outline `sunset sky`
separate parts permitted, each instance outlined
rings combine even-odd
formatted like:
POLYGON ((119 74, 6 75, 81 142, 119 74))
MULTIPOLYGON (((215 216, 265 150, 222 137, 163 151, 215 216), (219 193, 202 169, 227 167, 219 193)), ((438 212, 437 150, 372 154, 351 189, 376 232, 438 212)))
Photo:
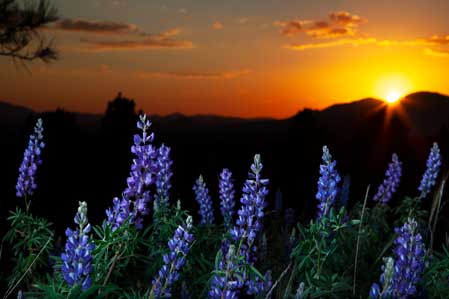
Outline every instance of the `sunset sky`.
POLYGON ((386 98, 392 92, 406 94, 414 91, 427 90, 449 94, 449 1, 443 0, 348 1, 328 0, 302 1, 230 0, 223 1, 203 0, 52 0, 62 19, 45 30, 46 35, 54 38, 56 48, 60 51, 60 60, 47 65, 38 60, 26 65, 29 71, 4 57, 0 59, 0 100, 31 107, 40 110, 63 107, 71 111, 103 113, 107 103, 121 90, 126 97, 135 98, 138 107, 149 113, 167 114, 175 112, 190 114, 215 114, 253 117, 257 116, 288 117, 305 107, 322 108, 337 102, 346 102, 368 97, 386 98))

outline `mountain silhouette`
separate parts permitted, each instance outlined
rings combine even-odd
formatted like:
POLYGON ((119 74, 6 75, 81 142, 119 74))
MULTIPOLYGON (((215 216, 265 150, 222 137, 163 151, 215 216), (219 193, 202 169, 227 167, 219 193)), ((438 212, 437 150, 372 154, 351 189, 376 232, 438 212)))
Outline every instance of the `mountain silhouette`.
MULTIPOLYGON (((388 105, 383 101, 370 98, 348 103, 336 104, 322 110, 304 109, 291 117, 283 119, 264 118, 252 119, 211 115, 186 115, 175 113, 166 116, 149 115, 155 135, 154 145, 158 146, 163 143, 172 148, 173 168, 173 200, 182 199, 183 205, 196 215, 197 205, 192 194, 192 184, 201 173, 205 179, 211 192, 216 199, 218 173, 225 167, 232 170, 238 191, 246 178, 251 159, 256 152, 261 154, 264 166, 264 177, 270 178, 270 205, 274 202, 274 190, 280 189, 284 199, 284 207, 294 207, 303 220, 315 214, 315 197, 322 146, 328 145, 334 158, 338 161, 337 167, 342 175, 350 174, 354 186, 351 192, 354 199, 363 196, 368 184, 378 184, 382 179, 393 152, 397 153, 404 163, 404 174, 400 192, 404 194, 414 194, 432 142, 438 141, 443 152, 449 152, 449 97, 438 93, 420 92, 408 95, 397 104, 388 105)), ((110 206, 112 198, 121 194, 126 186, 126 182, 132 157, 130 150, 133 141, 132 134, 137 132, 133 119, 138 113, 131 104, 126 110, 127 118, 118 117, 114 104, 109 103, 109 114, 72 113, 59 109, 53 112, 37 113, 31 109, 0 102, 0 189, 3 193, 0 199, 0 224, 15 203, 14 188, 20 162, 37 117, 42 117, 44 121, 44 139, 47 145, 43 153, 44 162, 39 172, 37 196, 40 204, 34 208, 37 214, 48 217, 62 231, 69 223, 77 202, 81 199, 88 201, 93 220, 100 224, 104 216, 104 210, 110 206), (48 206, 61 212, 49 214, 48 206), (121 134, 117 133, 117 127, 125 129, 121 134)))

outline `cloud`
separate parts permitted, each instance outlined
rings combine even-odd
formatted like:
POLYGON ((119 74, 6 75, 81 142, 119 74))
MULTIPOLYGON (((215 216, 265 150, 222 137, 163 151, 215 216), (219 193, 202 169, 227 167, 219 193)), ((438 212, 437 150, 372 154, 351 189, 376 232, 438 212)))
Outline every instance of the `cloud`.
POLYGON ((315 38, 335 38, 345 36, 350 36, 355 35, 360 24, 367 22, 367 20, 362 18, 357 15, 350 14, 349 12, 343 11, 329 13, 327 20, 299 20, 277 21, 273 23, 274 26, 281 27, 280 31, 281 35, 291 37, 302 33, 315 38))
POLYGON ((442 36, 435 35, 430 38, 427 40, 431 43, 441 45, 449 45, 449 35, 443 36, 442 36))
POLYGON ((220 30, 224 28, 223 24, 220 22, 217 21, 212 24, 212 28, 216 30, 220 30))
POLYGON ((424 39, 400 40, 395 40, 379 39, 372 37, 359 37, 361 38, 338 39, 327 42, 311 43, 304 43, 288 44, 284 46, 284 48, 301 51, 303 50, 316 49, 335 47, 342 46, 352 46, 373 45, 385 47, 396 46, 416 47, 417 46, 425 46, 430 45, 428 41, 424 39))
POLYGON ((63 19, 55 23, 51 26, 47 27, 47 29, 69 31, 78 32, 82 32, 100 34, 124 34, 135 33, 139 30, 136 25, 132 24, 123 23, 108 21, 92 21, 80 19, 70 19, 66 18, 68 19, 63 19))
POLYGON ((132 32, 137 34, 135 34, 125 39, 116 38, 110 39, 103 39, 81 38, 80 40, 85 46, 77 49, 83 51, 96 51, 100 52, 105 51, 143 50, 158 49, 188 49, 193 48, 193 43, 188 40, 182 40, 175 37, 182 32, 182 28, 173 28, 158 34, 150 34, 138 30, 132 32))
POLYGON ((350 14, 349 12, 343 11, 339 11, 335 12, 331 12, 329 15, 329 19, 334 23, 339 25, 348 26, 357 26, 360 24, 367 22, 367 19, 362 18, 357 15, 350 14))
POLYGON ((88 46, 84 50, 93 51, 102 51, 125 50, 138 50, 161 49, 189 49, 193 48, 193 44, 191 41, 181 40, 177 40, 172 38, 156 36, 151 36, 144 38, 137 39, 117 40, 101 40, 82 39, 80 40, 88 46))
POLYGON ((191 71, 185 72, 146 72, 144 71, 137 74, 141 77, 166 77, 173 78, 196 79, 230 79, 245 75, 251 72, 249 69, 242 69, 240 70, 229 71, 221 72, 195 72, 191 71))
POLYGON ((449 57, 449 50, 447 49, 433 49, 427 48, 425 49, 424 50, 424 54, 427 55, 437 57, 442 57, 446 58, 449 57))
POLYGON ((378 43, 378 40, 374 38, 358 38, 354 39, 343 39, 335 40, 327 42, 313 43, 306 43, 288 44, 283 47, 292 50, 297 50, 301 51, 303 50, 314 49, 327 48, 347 45, 356 46, 371 44, 375 44, 378 43))

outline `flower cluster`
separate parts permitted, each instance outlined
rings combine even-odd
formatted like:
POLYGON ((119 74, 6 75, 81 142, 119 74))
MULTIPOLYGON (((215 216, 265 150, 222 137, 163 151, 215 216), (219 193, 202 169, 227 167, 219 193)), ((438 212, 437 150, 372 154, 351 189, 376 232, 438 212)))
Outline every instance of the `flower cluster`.
POLYGON ((323 153, 322 157, 323 163, 320 167, 320 177, 318 181, 318 191, 315 198, 319 201, 318 212, 317 218, 321 218, 327 216, 330 210, 334 204, 335 200, 338 190, 338 186, 337 186, 341 179, 336 169, 336 161, 332 161, 332 157, 327 146, 323 146, 323 153))
POLYGON ((395 248, 394 246, 395 261, 393 278, 392 283, 392 290, 394 298, 408 298, 416 294, 416 285, 420 280, 425 267, 425 259, 426 251, 421 234, 417 232, 418 223, 414 220, 409 218, 407 222, 400 228, 396 228, 395 231, 398 236, 394 242, 395 248))
POLYGON ((375 282, 372 286, 369 293, 370 299, 387 298, 391 297, 392 291, 392 286, 394 271, 394 260, 391 256, 383 259, 385 264, 382 267, 382 273, 380 279, 381 286, 375 282))
POLYGON ((379 201, 383 204, 386 204, 392 197, 394 193, 395 193, 400 181, 402 173, 402 162, 400 162, 397 155, 393 153, 392 157, 392 161, 389 165, 387 170, 385 174, 385 178, 383 182, 379 187, 377 192, 374 197, 374 201, 379 201))
POLYGON ((162 145, 157 151, 157 155, 156 162, 158 171, 156 175, 155 186, 156 186, 155 203, 156 207, 168 206, 169 193, 171 186, 171 178, 173 174, 171 168, 173 162, 170 157, 170 147, 164 146, 166 145, 162 145))
POLYGON ((130 223, 135 223, 136 227, 142 229, 142 219, 139 215, 147 215, 149 212, 148 203, 151 199, 149 188, 155 181, 154 175, 157 171, 157 166, 155 162, 157 151, 151 143, 154 137, 153 133, 150 134, 147 132, 152 123, 146 117, 146 115, 141 115, 137 124, 138 129, 142 130, 142 135, 134 134, 134 144, 130 150, 135 156, 131 168, 130 175, 127 180, 127 187, 123 193, 123 199, 114 199, 113 208, 106 210, 107 218, 107 223, 111 224, 114 230, 123 224, 124 220, 129 219, 130 223))
POLYGON ((262 230, 262 220, 264 216, 264 209, 266 205, 265 198, 268 193, 266 186, 269 181, 261 178, 261 173, 263 166, 261 162, 260 155, 255 155, 254 162, 251 166, 251 171, 249 174, 249 178, 245 183, 243 189, 243 194, 240 201, 242 205, 238 212, 238 217, 235 227, 230 231, 233 243, 229 246, 225 256, 220 260, 217 271, 224 272, 224 275, 215 274, 212 280, 209 298, 216 299, 223 298, 227 299, 236 298, 243 286, 247 286, 247 294, 251 295, 260 293, 267 289, 271 284, 271 280, 268 272, 265 280, 261 280, 250 276, 243 266, 246 264, 253 265, 255 260, 254 254, 257 248, 254 244, 257 234, 262 230))
POLYGON ((214 224, 214 217, 211 198, 210 197, 208 188, 207 188, 202 176, 200 175, 196 181, 193 189, 195 193, 196 199, 200 206, 199 212, 201 219, 199 223, 203 225, 214 224))
POLYGON ((229 169, 224 168, 220 175, 219 182, 219 189, 220 199, 221 211, 224 221, 225 228, 230 228, 233 219, 235 203, 234 196, 235 192, 232 178, 232 174, 229 169))
POLYGON ((38 165, 42 163, 40 158, 41 152, 45 145, 43 141, 43 124, 42 119, 38 119, 36 124, 34 128, 34 132, 29 138, 28 146, 25 151, 23 160, 21 165, 19 169, 19 174, 16 186, 16 197, 24 197, 33 195, 33 193, 37 186, 35 181, 35 177, 38 165))
POLYGON ((84 202, 80 202, 77 214, 75 215, 74 222, 80 226, 74 231, 69 228, 66 231, 67 241, 65 247, 65 251, 61 256, 63 263, 61 270, 64 279, 70 287, 77 285, 77 286, 81 286, 82 291, 88 289, 92 283, 90 275, 92 271, 92 252, 96 246, 89 239, 88 233, 90 232, 91 228, 90 224, 88 224, 87 213, 87 204, 84 202))
POLYGON ((158 273, 157 277, 153 279, 151 292, 149 298, 157 299, 160 298, 168 298, 172 296, 171 289, 172 284, 179 279, 179 271, 184 264, 187 255, 190 249, 190 246, 193 241, 193 236, 190 232, 192 228, 192 218, 189 216, 186 221, 186 226, 179 226, 175 231, 173 238, 169 240, 168 245, 170 252, 164 255, 163 258, 164 264, 158 273))
POLYGON ((422 178, 420 185, 418 189, 421 193, 420 197, 425 198, 430 192, 432 187, 436 184, 436 180, 442 163, 441 158, 440 150, 437 143, 434 143, 431 149, 426 165, 426 170, 422 178))

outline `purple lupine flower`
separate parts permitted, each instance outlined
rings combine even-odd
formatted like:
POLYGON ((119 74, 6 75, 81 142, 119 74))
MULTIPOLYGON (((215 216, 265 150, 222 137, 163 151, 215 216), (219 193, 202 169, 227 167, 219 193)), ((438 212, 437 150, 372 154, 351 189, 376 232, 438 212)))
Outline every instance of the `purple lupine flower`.
POLYGON ((382 267, 382 273, 380 277, 380 285, 376 283, 372 285, 369 293, 370 299, 374 299, 387 298, 391 297, 392 293, 392 286, 394 271, 394 258, 388 257, 383 259, 385 264, 382 267))
POLYGON ((392 157, 392 161, 389 165, 387 170, 385 174, 385 178, 383 182, 379 187, 378 190, 373 199, 375 202, 379 201, 383 204, 386 204, 392 197, 394 193, 395 193, 400 181, 402 173, 402 162, 400 162, 397 155, 393 153, 392 157))
POLYGON ((396 228, 395 231, 398 236, 394 242, 394 252, 395 256, 394 271, 392 282, 392 292, 394 298, 408 298, 416 294, 417 292, 416 286, 420 280, 425 267, 425 261, 426 251, 421 234, 417 232, 418 223, 414 220, 409 218, 407 222, 400 228, 396 228))
POLYGON ((89 241, 88 233, 90 232, 91 228, 87 218, 87 204, 84 202, 80 202, 78 210, 73 221, 80 226, 74 231, 69 228, 66 231, 67 241, 65 247, 65 253, 62 253, 61 258, 63 262, 61 269, 62 273, 64 279, 70 287, 77 285, 80 286, 83 291, 89 288, 92 282, 90 275, 92 271, 92 251, 94 250, 95 246, 93 242, 89 241))
POLYGON ((209 298, 214 299, 223 298, 227 299, 238 298, 241 289, 246 285, 248 294, 261 293, 271 282, 265 281, 262 285, 261 281, 254 278, 254 281, 250 282, 251 278, 248 275, 243 266, 246 264, 253 265, 255 261, 255 254, 257 248, 254 244, 257 234, 262 230, 262 221, 264 214, 264 209, 266 205, 265 198, 268 193, 266 186, 270 180, 261 178, 261 173, 263 166, 261 162, 260 155, 255 155, 254 162, 251 166, 251 170, 243 188, 243 194, 240 201, 242 205, 238 212, 238 218, 234 227, 230 232, 234 244, 230 245, 226 254, 219 262, 217 271, 224 272, 224 275, 216 274, 212 277, 211 287, 209 291, 209 298), (237 247, 240 252, 235 252, 237 247))
POLYGON ((210 197, 208 188, 207 188, 202 176, 200 175, 196 181, 193 187, 194 193, 195 191, 196 201, 200 204, 199 214, 201 218, 199 223, 202 225, 208 225, 214 223, 214 216, 213 211, 212 202, 210 197))
POLYGON ((185 263, 186 257, 189 251, 194 238, 190 231, 192 227, 192 218, 189 216, 186 221, 186 226, 179 226, 175 231, 173 238, 169 240, 168 245, 170 252, 163 256, 164 265, 162 267, 159 271, 157 277, 153 278, 151 292, 149 298, 153 299, 166 298, 172 297, 171 290, 172 285, 178 280, 180 275, 179 272, 181 268, 185 263))
POLYGON ((156 175, 155 186, 156 186, 155 203, 156 207, 168 206, 169 194, 171 187, 171 178, 173 174, 171 168, 173 162, 170 157, 170 147, 166 146, 163 143, 157 152, 157 156, 156 160, 158 171, 156 175))
POLYGON ((315 198, 319 201, 317 218, 326 217, 334 204, 338 189, 338 186, 337 186, 341 179, 336 169, 336 161, 332 161, 332 157, 327 146, 323 146, 323 153, 322 157, 323 163, 320 167, 320 177, 318 183, 318 191, 315 198))
POLYGON ((426 170, 422 178, 420 185, 418 189, 421 193, 420 198, 425 198, 430 192, 432 187, 436 184, 436 180, 438 176, 440 168, 442 164, 440 150, 437 143, 435 142, 432 147, 426 164, 426 170))
MULTIPOLYGON (((41 151, 45 146, 44 142, 42 141, 43 137, 43 122, 39 117, 34 128, 34 132, 29 138, 28 146, 25 150, 24 157, 19 169, 19 174, 16 186, 16 196, 21 197, 32 196, 37 186, 35 179, 37 168, 42 162, 40 157, 41 151)), ((27 204, 27 210, 28 208, 28 202, 27 204)))
POLYGON ((220 208, 224 221, 225 229, 229 229, 233 220, 233 216, 235 212, 234 209, 235 205, 234 194, 235 194, 233 182, 232 175, 231 171, 225 168, 220 174, 219 183, 220 202, 221 208, 220 208))
POLYGON ((141 215, 147 215, 149 212, 148 203, 151 199, 149 188, 155 181, 155 174, 157 171, 157 166, 155 162, 157 152, 155 148, 151 143, 154 137, 153 133, 150 134, 147 132, 152 123, 147 119, 146 115, 141 115, 136 127, 142 131, 142 135, 134 134, 134 144, 131 148, 131 152, 135 155, 131 168, 130 175, 127 180, 127 187, 123 193, 122 199, 114 200, 112 208, 106 211, 107 217, 107 223, 111 224, 113 231, 123 224, 124 220, 129 219, 129 223, 134 223, 139 230, 143 227, 141 215))

